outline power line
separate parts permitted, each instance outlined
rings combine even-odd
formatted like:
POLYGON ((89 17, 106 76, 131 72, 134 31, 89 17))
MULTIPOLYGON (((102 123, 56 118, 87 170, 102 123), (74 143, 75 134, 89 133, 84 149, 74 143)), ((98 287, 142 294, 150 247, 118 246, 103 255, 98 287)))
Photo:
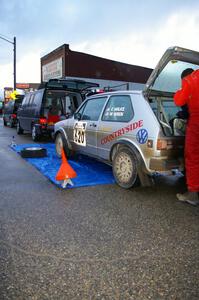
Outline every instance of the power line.
POLYGON ((11 39, 11 38, 5 35, 0 33, 0 36, 5 37, 3 38, 11 39))
POLYGON ((2 39, 12 44, 14 44, 14 42, 12 42, 12 41, 8 39, 3 37, 0 35, 0 39, 2 39))

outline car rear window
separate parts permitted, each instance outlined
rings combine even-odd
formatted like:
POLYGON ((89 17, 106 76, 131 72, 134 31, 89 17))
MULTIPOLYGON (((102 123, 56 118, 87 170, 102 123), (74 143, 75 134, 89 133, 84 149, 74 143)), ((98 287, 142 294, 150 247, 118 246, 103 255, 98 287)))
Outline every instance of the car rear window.
POLYGON ((132 119, 134 114, 132 105, 131 101, 131 97, 128 95, 115 95, 110 97, 107 104, 103 114, 102 119, 103 121, 122 122, 128 122, 132 119))

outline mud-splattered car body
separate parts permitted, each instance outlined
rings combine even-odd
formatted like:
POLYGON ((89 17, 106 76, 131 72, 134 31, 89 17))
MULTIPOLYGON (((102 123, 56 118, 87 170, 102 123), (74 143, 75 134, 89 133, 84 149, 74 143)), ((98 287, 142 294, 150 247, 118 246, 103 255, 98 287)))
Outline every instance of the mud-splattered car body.
POLYGON ((144 185, 147 181, 148 175, 152 175, 156 172, 170 172, 174 169, 183 170, 183 150, 186 121, 178 117, 179 107, 176 107, 173 101, 173 94, 179 88, 181 83, 180 78, 181 71, 187 67, 198 68, 199 60, 199 53, 178 47, 174 47, 167 50, 157 66, 152 73, 147 83, 144 91, 119 91, 100 94, 87 98, 76 112, 73 117, 65 121, 59 122, 55 125, 55 135, 57 154, 60 155, 61 147, 64 147, 68 154, 73 151, 97 158, 113 166, 113 173, 118 184, 125 188, 132 187, 137 181, 138 177, 144 185))

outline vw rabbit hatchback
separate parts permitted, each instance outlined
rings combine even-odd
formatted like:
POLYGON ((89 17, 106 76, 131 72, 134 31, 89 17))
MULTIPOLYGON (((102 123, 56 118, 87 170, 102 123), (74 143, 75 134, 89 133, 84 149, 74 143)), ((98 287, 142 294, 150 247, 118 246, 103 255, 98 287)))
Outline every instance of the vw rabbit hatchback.
POLYGON ((156 173, 172 173, 173 169, 183 170, 183 161, 184 139, 186 124, 186 120, 180 117, 181 108, 175 106, 173 99, 173 94, 181 87, 181 73, 184 69, 189 68, 197 69, 199 65, 199 53, 194 51, 177 47, 172 47, 167 50, 154 70, 148 80, 144 91, 122 91, 110 92, 93 96, 86 99, 75 113, 73 117, 55 124, 55 141, 57 154, 59 157, 63 146, 68 157, 74 152, 82 153, 88 156, 94 157, 112 166, 114 177, 119 186, 126 188, 130 188, 136 185, 140 181, 143 186, 150 185, 151 181, 152 175, 156 173))

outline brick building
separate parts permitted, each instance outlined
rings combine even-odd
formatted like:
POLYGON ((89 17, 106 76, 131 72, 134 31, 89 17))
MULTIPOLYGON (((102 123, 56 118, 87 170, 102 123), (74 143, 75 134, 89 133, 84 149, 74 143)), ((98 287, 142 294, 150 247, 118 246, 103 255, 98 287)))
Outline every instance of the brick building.
POLYGON ((41 58, 41 82, 47 81, 51 78, 66 78, 64 77, 84 79, 100 83, 101 87, 106 87, 121 86, 124 90, 124 86, 131 89, 139 89, 143 87, 152 71, 152 69, 128 64, 106 59, 88 54, 74 51, 70 50, 69 46, 68 44, 64 44, 41 58))

